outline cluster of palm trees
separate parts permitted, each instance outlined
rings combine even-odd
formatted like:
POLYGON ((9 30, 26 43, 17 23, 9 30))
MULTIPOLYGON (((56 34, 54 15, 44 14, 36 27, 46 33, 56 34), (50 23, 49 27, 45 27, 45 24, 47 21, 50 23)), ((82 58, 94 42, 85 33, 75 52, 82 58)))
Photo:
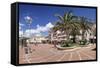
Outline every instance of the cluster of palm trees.
POLYGON ((91 23, 86 17, 82 16, 77 16, 73 15, 73 12, 72 11, 68 11, 68 12, 63 15, 63 16, 57 14, 54 16, 58 17, 59 20, 58 20, 52 30, 55 31, 60 30, 61 32, 64 31, 66 35, 67 41, 71 40, 69 38, 70 35, 74 36, 73 37, 73 42, 76 43, 76 35, 80 35, 80 29, 82 32, 81 31, 82 39, 83 40, 86 38, 84 36, 85 32, 91 30, 91 28, 90 23, 91 23))

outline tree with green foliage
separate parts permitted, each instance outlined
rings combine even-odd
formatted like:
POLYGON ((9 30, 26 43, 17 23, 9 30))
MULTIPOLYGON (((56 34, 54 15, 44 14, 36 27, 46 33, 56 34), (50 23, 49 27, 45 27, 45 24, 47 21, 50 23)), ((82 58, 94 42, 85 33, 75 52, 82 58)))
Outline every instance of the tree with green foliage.
POLYGON ((85 40, 85 36, 84 35, 87 30, 88 33, 90 29, 91 31, 91 27, 90 27, 88 19, 85 17, 79 17, 80 20, 79 21, 82 32, 82 40, 85 40))
POLYGON ((79 30, 80 26, 78 22, 75 20, 77 20, 77 16, 74 16, 72 12, 73 11, 70 11, 66 13, 62 16, 60 15, 56 15, 59 19, 58 23, 57 21, 54 27, 53 28, 54 31, 61 30, 59 31, 64 31, 66 35, 67 41, 69 41, 69 36, 72 35, 74 37, 73 40, 75 42, 76 35, 79 34, 79 30))

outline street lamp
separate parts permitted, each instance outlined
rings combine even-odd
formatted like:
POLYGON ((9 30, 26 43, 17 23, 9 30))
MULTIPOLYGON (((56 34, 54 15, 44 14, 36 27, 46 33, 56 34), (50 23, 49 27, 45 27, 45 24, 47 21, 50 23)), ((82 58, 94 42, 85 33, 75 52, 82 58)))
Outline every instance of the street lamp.
MULTIPOLYGON (((30 33, 29 31, 30 34, 28 35, 31 35, 31 30, 32 18, 28 16, 26 16, 25 19, 26 23, 28 23, 29 27, 29 29, 30 33)), ((30 44, 30 36, 29 36, 29 40, 27 40, 28 44, 30 44)), ((31 49, 28 45, 30 53, 32 53, 31 49)))

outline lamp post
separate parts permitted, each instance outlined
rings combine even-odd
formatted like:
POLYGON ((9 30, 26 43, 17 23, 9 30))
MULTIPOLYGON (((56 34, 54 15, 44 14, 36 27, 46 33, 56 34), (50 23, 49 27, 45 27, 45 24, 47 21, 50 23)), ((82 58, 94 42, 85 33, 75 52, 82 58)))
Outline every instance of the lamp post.
POLYGON ((30 45, 29 47, 30 43, 31 30, 32 18, 28 16, 25 17, 26 23, 28 23, 29 31, 30 31, 29 34, 30 32, 29 36, 29 40, 27 40, 28 45, 28 49, 31 54, 32 52, 30 45))

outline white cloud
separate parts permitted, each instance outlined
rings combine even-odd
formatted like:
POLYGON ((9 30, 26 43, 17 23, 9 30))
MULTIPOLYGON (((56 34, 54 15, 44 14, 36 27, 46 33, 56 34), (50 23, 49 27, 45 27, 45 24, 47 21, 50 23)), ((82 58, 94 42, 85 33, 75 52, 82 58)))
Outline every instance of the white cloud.
POLYGON ((41 32, 45 32, 49 30, 50 30, 50 27, 51 29, 54 25, 50 22, 44 26, 37 25, 36 29, 28 29, 25 31, 25 35, 28 36, 34 34, 41 34, 41 32))
POLYGON ((32 18, 30 16, 26 16, 25 18, 24 16, 25 21, 28 23, 32 23, 32 18))
POLYGON ((19 37, 22 37, 23 35, 23 31, 19 31, 19 37))
POLYGON ((24 32, 27 33, 31 33, 35 34, 36 33, 40 33, 40 31, 33 29, 28 29, 24 32))
POLYGON ((54 26, 50 21, 47 25, 46 23, 46 28, 50 28, 54 27, 54 26))
POLYGON ((32 18, 30 16, 26 16, 25 19, 30 20, 32 18))
POLYGON ((23 29, 21 28, 26 24, 23 24, 19 22, 19 30, 23 29))
POLYGON ((19 28, 20 31, 22 29, 20 25, 19 28))
POLYGON ((22 24, 20 21, 19 24, 19 37, 22 37, 23 35, 22 27, 26 24, 22 24))
POLYGON ((43 32, 47 31, 55 25, 51 25, 53 24, 49 22, 49 23, 44 26, 37 25, 37 29, 35 29, 39 32, 43 32))
POLYGON ((23 26, 25 25, 19 22, 19 26, 23 26))

